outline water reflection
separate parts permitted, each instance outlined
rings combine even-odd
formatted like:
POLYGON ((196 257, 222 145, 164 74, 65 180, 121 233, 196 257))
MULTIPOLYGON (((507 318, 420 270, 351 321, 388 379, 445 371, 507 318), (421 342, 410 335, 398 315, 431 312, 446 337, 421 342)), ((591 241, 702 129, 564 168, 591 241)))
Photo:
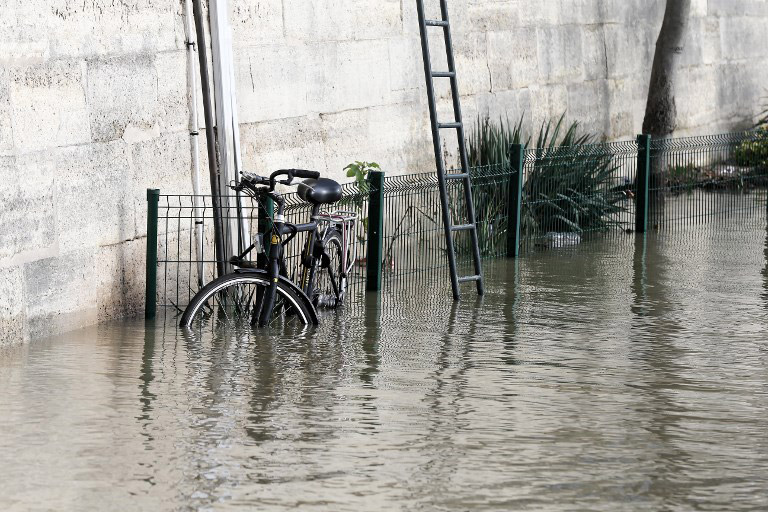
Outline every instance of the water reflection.
POLYGON ((325 316, 318 329, 285 333, 240 331, 178 332, 171 321, 146 327, 141 323, 107 326, 65 336, 0 356, 0 509, 66 508, 67 499, 84 509, 175 510, 179 509, 340 510, 677 510, 682 509, 763 510, 768 482, 768 452, 759 448, 768 442, 768 390, 764 337, 768 319, 768 233, 732 226, 706 234, 630 236, 620 241, 585 240, 580 247, 548 251, 517 261, 488 262, 485 297, 453 303, 443 283, 406 283, 380 298, 369 294, 341 314, 325 316))

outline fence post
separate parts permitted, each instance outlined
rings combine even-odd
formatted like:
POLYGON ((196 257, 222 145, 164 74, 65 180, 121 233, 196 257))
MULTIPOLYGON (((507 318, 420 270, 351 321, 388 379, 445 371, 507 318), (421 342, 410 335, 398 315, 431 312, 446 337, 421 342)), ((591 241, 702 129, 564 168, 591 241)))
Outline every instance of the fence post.
POLYGON ((635 224, 635 232, 644 234, 647 230, 648 218, 649 187, 650 175, 650 155, 651 135, 637 135, 638 153, 636 183, 636 201, 635 224))
POLYGON ((515 258, 519 256, 520 236, 520 230, 522 203, 522 195, 524 175, 524 146, 521 144, 512 144, 510 147, 510 175, 508 187, 509 201, 507 235, 507 257, 515 258))
POLYGON ((368 220, 367 247, 366 284, 366 291, 380 291, 382 284, 383 237, 384 201, 384 171, 371 171, 368 173, 369 191, 368 220))
POLYGON ((156 318, 157 298, 157 275, 158 227, 159 189, 147 189, 147 201, 148 205, 147 216, 146 274, 145 319, 150 320, 156 318))

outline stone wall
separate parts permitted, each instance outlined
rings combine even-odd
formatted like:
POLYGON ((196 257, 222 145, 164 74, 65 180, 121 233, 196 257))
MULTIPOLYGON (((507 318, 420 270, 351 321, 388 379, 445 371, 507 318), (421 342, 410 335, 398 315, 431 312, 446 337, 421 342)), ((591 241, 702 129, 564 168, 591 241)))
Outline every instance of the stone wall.
MULTIPOLYGON (((7 0, 0 12, 0 346, 141 311, 144 285, 145 188, 155 187, 169 193, 190 192, 184 35, 180 0, 7 0)), ((230 0, 244 159, 247 169, 264 172, 282 166, 304 166, 340 177, 343 166, 354 159, 376 160, 391 174, 433 169, 415 7, 410 0, 230 0)), ((629 138, 640 130, 654 44, 663 12, 663 0, 450 0, 465 120, 473 120, 478 113, 516 118, 524 112, 532 125, 563 113, 609 139, 629 138)), ((757 112, 768 81, 768 1, 694 0, 694 15, 677 97, 681 134, 708 133, 744 127, 757 112)), ((445 96, 440 111, 450 110, 445 96)))

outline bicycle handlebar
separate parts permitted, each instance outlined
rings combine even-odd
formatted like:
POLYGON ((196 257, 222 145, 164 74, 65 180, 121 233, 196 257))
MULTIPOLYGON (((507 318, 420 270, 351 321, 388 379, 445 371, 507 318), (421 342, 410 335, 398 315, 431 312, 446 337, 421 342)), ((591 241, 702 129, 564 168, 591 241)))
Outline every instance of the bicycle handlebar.
POLYGON ((318 179, 320 176, 320 172, 301 169, 281 169, 272 173, 268 178, 245 172, 241 172, 243 179, 242 181, 252 185, 269 185, 269 192, 273 191, 277 182, 278 176, 286 175, 288 179, 280 183, 291 186, 293 178, 314 179, 318 179))
POLYGON ((316 171, 307 170, 301 169, 291 169, 287 171, 292 171, 293 176, 298 178, 313 179, 319 179, 320 173, 316 171))

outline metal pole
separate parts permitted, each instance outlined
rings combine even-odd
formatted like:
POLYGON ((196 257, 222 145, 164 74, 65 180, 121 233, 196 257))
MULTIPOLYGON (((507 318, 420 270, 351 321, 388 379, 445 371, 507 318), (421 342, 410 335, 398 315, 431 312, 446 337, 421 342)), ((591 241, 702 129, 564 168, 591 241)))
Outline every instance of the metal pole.
POLYGON ((649 191, 650 169, 650 151, 651 135, 637 135, 638 153, 636 183, 636 199, 635 232, 640 233, 646 233, 648 222, 648 205, 649 191))
POLYGON ((194 228, 196 240, 197 279, 198 287, 202 288, 204 281, 203 245, 204 238, 202 214, 200 202, 201 191, 200 186, 199 143, 199 125, 196 70, 195 56, 197 43, 193 25, 192 5, 190 0, 184 0, 184 16, 187 51, 188 97, 190 111, 189 124, 189 129, 191 149, 191 163, 193 196, 194 228))
POLYGON ((193 12, 198 44, 198 52, 203 100, 209 170, 213 212, 217 275, 221 276, 226 273, 226 268, 224 258, 225 253, 224 249, 220 199, 219 179, 217 163, 216 140, 214 129, 213 110, 211 98, 207 57, 201 0, 193 0, 193 12))
POLYGON ((510 174, 508 187, 509 197, 508 223, 507 230, 507 256, 513 258, 518 257, 519 253, 523 182, 524 174, 524 146, 521 144, 512 144, 510 147, 510 174))
POLYGON ((159 199, 160 189, 147 189, 147 201, 148 205, 147 226, 146 266, 145 305, 145 319, 149 320, 156 318, 157 294, 157 249, 158 231, 157 227, 158 219, 159 199))
POLYGON ((366 281, 366 291, 380 291, 382 286, 383 231, 384 207, 384 179, 385 173, 381 171, 369 171, 368 178, 370 189, 369 194, 368 217, 367 250, 366 281))

